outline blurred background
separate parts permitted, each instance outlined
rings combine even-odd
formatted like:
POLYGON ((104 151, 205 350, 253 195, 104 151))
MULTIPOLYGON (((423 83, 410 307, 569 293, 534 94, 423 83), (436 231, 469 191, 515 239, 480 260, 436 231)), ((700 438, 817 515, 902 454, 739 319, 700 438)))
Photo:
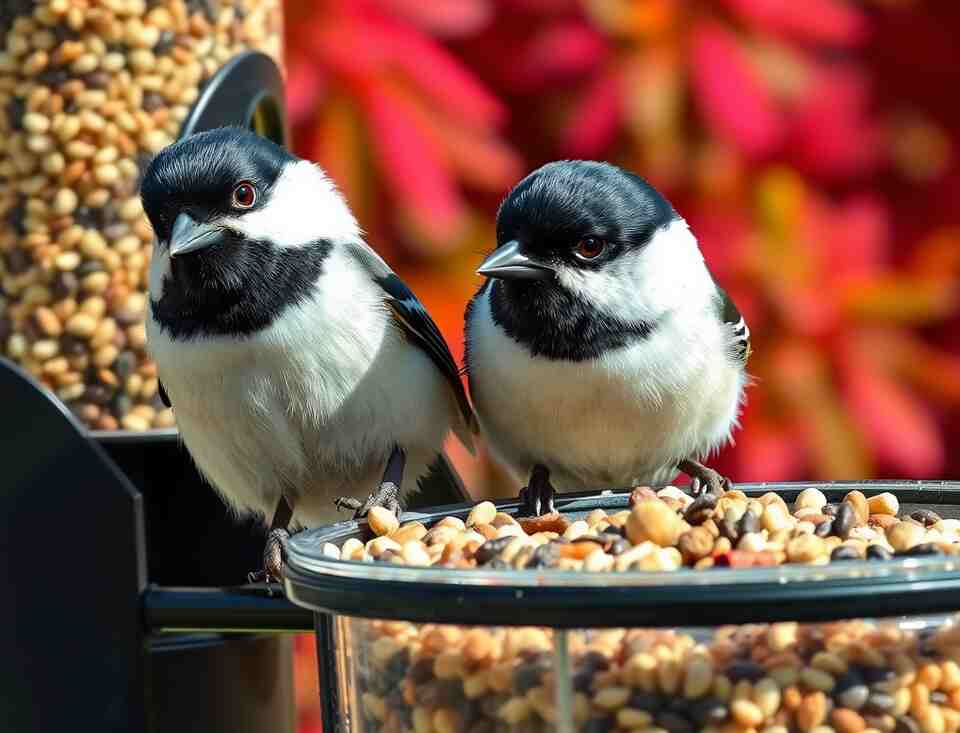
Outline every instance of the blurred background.
MULTIPOLYGON (((322 164, 342 188, 374 245, 419 294, 461 360, 463 306, 481 282, 473 270, 495 243, 493 219, 501 197, 526 173, 548 160, 567 157, 604 159, 638 171, 664 192, 694 227, 709 265, 749 321, 755 347, 749 369, 756 379, 735 443, 713 464, 737 481, 884 477, 935 478, 960 474, 960 347, 958 287, 960 268, 959 66, 956 48, 960 4, 941 0, 429 0, 286 0, 288 97, 297 152, 322 164)), ((451 442, 451 454, 475 496, 507 496, 517 491, 483 455, 473 461, 451 442)), ((318 731, 312 640, 299 639, 298 682, 302 733, 318 731)))

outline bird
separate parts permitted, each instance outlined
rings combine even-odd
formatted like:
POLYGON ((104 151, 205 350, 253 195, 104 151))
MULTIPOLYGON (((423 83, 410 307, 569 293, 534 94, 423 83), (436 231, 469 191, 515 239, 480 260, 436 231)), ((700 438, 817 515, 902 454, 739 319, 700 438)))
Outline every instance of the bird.
POLYGON ((465 371, 481 434, 492 455, 522 487, 521 510, 534 516, 556 511, 555 493, 666 484, 681 471, 690 476, 692 492, 721 494, 733 484, 702 461, 733 438, 751 379, 746 370, 751 348, 749 328, 736 306, 709 271, 692 230, 667 199, 641 176, 604 161, 562 160, 547 163, 522 179, 503 199, 496 216, 496 246, 476 271, 486 278, 465 311, 465 371))
POLYGON ((322 168, 246 128, 224 127, 189 135, 161 150, 146 167, 140 190, 143 208, 156 236, 149 268, 147 346, 157 368, 164 403, 173 407, 180 436, 200 472, 238 518, 252 516, 269 525, 262 569, 250 574, 249 580, 279 580, 288 538, 294 530, 335 522, 343 509, 353 510, 358 519, 378 505, 397 513, 441 460, 444 439, 452 430, 472 453, 477 424, 459 370, 438 327, 412 291, 368 244, 342 194, 322 168))

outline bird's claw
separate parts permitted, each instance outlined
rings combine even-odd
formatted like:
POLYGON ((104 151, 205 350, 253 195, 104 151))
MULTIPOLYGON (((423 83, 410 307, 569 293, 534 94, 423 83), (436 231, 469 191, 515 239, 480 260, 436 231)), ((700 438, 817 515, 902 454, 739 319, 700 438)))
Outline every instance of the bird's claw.
POLYGON ((519 499, 521 503, 520 514, 523 516, 540 516, 555 513, 556 509, 554 503, 554 493, 551 487, 546 490, 531 485, 520 489, 519 495, 519 499))
POLYGON ((263 554, 263 569, 248 573, 248 583, 266 583, 268 594, 273 595, 271 585, 282 582, 282 569, 285 559, 285 544, 291 534, 285 529, 272 529, 268 534, 263 554))
POLYGON ((733 489, 733 483, 726 477, 714 470, 696 461, 688 460, 680 463, 679 469, 691 477, 690 493, 695 497, 708 492, 718 497, 733 489))
POLYGON ((363 502, 353 497, 339 497, 333 502, 338 510, 342 510, 359 511, 363 505, 363 502))
POLYGON ((519 493, 519 499, 521 504, 520 511, 521 516, 542 516, 546 514, 551 514, 556 512, 554 501, 555 491, 550 482, 547 470, 538 466, 533 469, 527 486, 522 488, 519 493))
POLYGON ((394 483, 389 481, 382 482, 377 490, 369 495, 364 502, 352 497, 340 497, 334 501, 338 509, 354 511, 354 519, 360 519, 366 517, 371 508, 379 506, 387 509, 399 517, 401 510, 399 499, 400 488, 394 483))

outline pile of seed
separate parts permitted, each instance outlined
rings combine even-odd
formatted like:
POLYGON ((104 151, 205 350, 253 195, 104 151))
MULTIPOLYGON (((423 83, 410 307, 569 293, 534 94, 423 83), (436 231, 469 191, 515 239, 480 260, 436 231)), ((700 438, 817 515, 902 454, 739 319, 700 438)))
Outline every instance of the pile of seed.
POLYGON ((91 428, 139 430, 173 426, 173 415, 159 401, 156 368, 146 355, 144 325, 152 234, 138 197, 139 176, 152 155, 175 140, 205 81, 237 53, 256 48, 279 58, 282 26, 278 0, 10 0, 0 6, 0 352, 16 361, 50 388, 91 428))
MULTIPOLYGON (((887 622, 850 621, 821 624, 785 623, 718 628, 709 639, 699 641, 687 633, 644 629, 567 632, 572 668, 559 693, 569 704, 576 729, 585 733, 640 731, 647 733, 745 733, 756 730, 765 733, 955 733, 960 727, 960 626, 945 626, 918 631, 887 622)), ((365 729, 390 733, 496 733, 504 731, 555 731, 561 707, 553 664, 553 632, 538 628, 484 628, 353 620, 356 699, 351 700, 354 716, 365 721, 365 729)))
POLYGON ((526 519, 499 512, 491 502, 476 504, 465 521, 449 515, 429 529, 415 521, 401 527, 393 513, 376 508, 369 513, 369 528, 375 536, 365 543, 352 537, 340 547, 328 543, 323 552, 336 559, 387 562, 408 565, 498 569, 551 568, 579 571, 670 571, 686 566, 697 569, 777 565, 786 563, 813 564, 854 560, 883 560, 898 556, 960 554, 960 520, 942 518, 926 508, 898 518, 899 502, 893 493, 884 493, 867 498, 861 491, 850 491, 840 503, 830 504, 821 490, 810 488, 800 492, 792 508, 774 491, 754 499, 735 489, 720 496, 706 492, 695 499, 674 486, 655 491, 646 487, 633 490, 629 509, 611 513, 598 509, 576 522, 558 514, 526 519))

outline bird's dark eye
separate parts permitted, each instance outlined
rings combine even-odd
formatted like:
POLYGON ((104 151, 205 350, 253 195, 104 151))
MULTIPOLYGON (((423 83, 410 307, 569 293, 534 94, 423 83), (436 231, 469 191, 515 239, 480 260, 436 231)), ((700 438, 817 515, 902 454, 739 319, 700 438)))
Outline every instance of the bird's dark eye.
POLYGON ((594 237, 586 237, 578 241, 575 251, 576 256, 584 260, 592 260, 597 258, 604 252, 606 245, 604 240, 594 237))
POLYGON ((232 200, 234 207, 241 209, 249 209, 255 205, 257 198, 257 191, 254 185, 248 181, 242 181, 233 189, 232 200))

